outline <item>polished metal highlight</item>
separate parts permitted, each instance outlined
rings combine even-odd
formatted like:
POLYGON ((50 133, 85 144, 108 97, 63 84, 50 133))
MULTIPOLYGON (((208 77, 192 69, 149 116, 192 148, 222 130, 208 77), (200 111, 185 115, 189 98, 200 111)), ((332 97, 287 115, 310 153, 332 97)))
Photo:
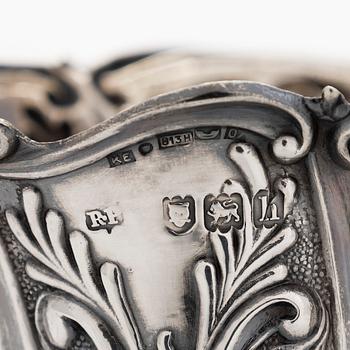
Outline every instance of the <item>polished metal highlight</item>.
POLYGON ((349 247, 350 158, 348 146, 350 106, 342 94, 332 86, 325 87, 320 98, 309 98, 264 84, 238 81, 202 84, 157 97, 120 112, 116 116, 67 139, 49 143, 34 142, 2 119, 0 131, 0 205, 2 214, 0 229, 0 339, 1 349, 98 349, 159 350, 348 349, 350 316, 349 247))
POLYGON ((338 87, 346 97, 350 99, 350 66, 338 66, 328 62, 316 64, 288 60, 245 57, 233 57, 229 55, 198 54, 176 51, 164 51, 123 57, 93 69, 83 69, 65 64, 51 67, 0 66, 0 114, 8 120, 27 136, 38 141, 53 141, 65 138, 87 129, 111 117, 121 111, 155 96, 198 84, 226 80, 246 80, 257 81, 309 96, 316 96, 320 94, 323 87, 328 84, 338 87))

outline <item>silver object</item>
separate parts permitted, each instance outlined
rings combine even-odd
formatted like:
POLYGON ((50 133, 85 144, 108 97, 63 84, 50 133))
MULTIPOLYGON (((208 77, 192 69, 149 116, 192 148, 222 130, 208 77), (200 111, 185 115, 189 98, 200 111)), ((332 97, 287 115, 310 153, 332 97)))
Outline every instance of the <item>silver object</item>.
POLYGON ((227 56, 197 54, 175 51, 166 51, 119 58, 105 65, 85 70, 65 64, 55 67, 28 67, 0 66, 0 115, 5 117, 21 131, 36 141, 54 141, 68 137, 91 127, 123 110, 157 95, 203 83, 225 80, 249 80, 262 82, 308 96, 316 96, 320 94, 323 87, 328 84, 338 87, 346 97, 350 99, 350 66, 338 66, 325 62, 321 64, 256 58, 238 58, 227 56))
POLYGON ((2 210, 0 255, 1 349, 125 349, 187 350, 192 349, 348 349, 350 318, 348 256, 350 242, 348 201, 350 157, 348 147, 350 106, 339 91, 329 86, 324 89, 320 98, 309 98, 263 84, 237 81, 204 84, 157 97, 123 111, 112 118, 67 139, 50 143, 36 143, 3 120, 0 129, 0 205, 2 210))

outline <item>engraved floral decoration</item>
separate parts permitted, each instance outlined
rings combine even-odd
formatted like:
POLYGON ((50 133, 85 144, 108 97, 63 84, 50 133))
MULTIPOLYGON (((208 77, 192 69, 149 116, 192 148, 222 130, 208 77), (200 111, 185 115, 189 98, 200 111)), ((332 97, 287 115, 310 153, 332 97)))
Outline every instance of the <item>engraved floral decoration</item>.
MULTIPOLYGON (((277 178, 270 184, 263 161, 254 147, 250 144, 236 143, 229 146, 228 156, 241 172, 245 182, 230 179, 224 182, 221 193, 233 198, 240 197, 242 206, 242 224, 229 230, 215 229, 208 233, 212 249, 212 258, 202 259, 195 264, 193 273, 198 291, 196 350, 255 350, 277 332, 283 339, 283 343, 275 349, 326 349, 329 330, 329 318, 327 310, 318 295, 297 285, 285 282, 288 274, 287 266, 276 258, 293 246, 298 238, 294 228, 283 221, 292 210, 297 192, 296 180, 286 175, 277 178), (276 203, 276 199, 282 199, 283 219, 272 225, 256 225, 256 216, 254 200, 261 191, 268 194, 269 204, 276 203)), ((16 237, 34 259, 27 262, 26 271, 31 278, 53 287, 55 291, 42 294, 36 304, 35 323, 44 349, 66 349, 74 337, 74 330, 69 320, 73 321, 82 327, 98 349, 113 349, 140 350, 145 348, 127 297, 120 268, 116 263, 106 262, 98 269, 94 263, 88 239, 84 233, 75 230, 67 235, 62 215, 53 209, 44 212, 41 193, 35 187, 26 187, 22 189, 24 216, 13 209, 7 209, 6 216, 10 227, 16 237)), ((160 330, 156 345, 158 350, 175 350, 171 330, 160 330)))
POLYGON ((27 262, 26 271, 30 277, 55 288, 60 291, 41 295, 36 306, 35 320, 42 344, 45 349, 59 348, 64 349, 68 347, 74 336, 73 330, 69 326, 68 319, 76 322, 86 331, 98 349, 106 350, 120 348, 131 350, 142 349, 142 342, 126 297, 120 269, 117 264, 106 262, 101 265, 98 275, 94 265, 87 237, 81 231, 73 231, 66 237, 63 218, 57 211, 50 209, 43 216, 42 200, 40 192, 32 187, 27 187, 22 190, 24 211, 26 216, 26 223, 13 208, 6 211, 7 220, 14 234, 35 260, 27 262))
MULTIPOLYGON (((328 313, 319 296, 305 290, 299 286, 284 282, 288 273, 286 264, 279 262, 274 262, 275 258, 282 254, 294 245, 297 239, 297 234, 294 228, 283 224, 284 219, 292 210, 297 190, 296 181, 287 175, 277 178, 271 187, 262 159, 251 144, 237 143, 229 147, 228 156, 239 169, 245 180, 244 184, 230 179, 224 182, 221 192, 229 196, 236 194, 240 195, 243 201, 243 228, 234 228, 226 233, 218 229, 214 232, 210 232, 209 236, 214 256, 213 260, 199 260, 195 266, 194 273, 199 295, 198 328, 195 350, 209 349, 214 350, 225 349, 229 350, 258 349, 270 336, 279 333, 286 341, 275 349, 326 349, 329 330, 329 318, 328 313), (263 225, 257 228, 253 202, 255 197, 262 191, 269 194, 270 203, 276 202, 276 198, 283 197, 283 220, 274 225, 263 225)), ((157 346, 159 350, 176 350, 172 343, 172 332, 166 330, 159 333, 157 346)))

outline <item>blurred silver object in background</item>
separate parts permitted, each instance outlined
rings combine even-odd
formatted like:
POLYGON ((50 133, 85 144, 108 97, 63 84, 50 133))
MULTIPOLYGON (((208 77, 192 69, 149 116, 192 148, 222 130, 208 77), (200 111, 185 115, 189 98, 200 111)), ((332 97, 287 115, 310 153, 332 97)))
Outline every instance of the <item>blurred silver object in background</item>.
POLYGON ((328 67, 312 64, 305 64, 280 60, 270 60, 258 58, 238 58, 234 57, 171 52, 158 52, 121 58, 91 71, 85 71, 66 65, 55 67, 18 67, 4 66, 0 67, 0 115, 11 122, 24 133, 35 140, 42 141, 58 140, 77 133, 113 116, 120 111, 154 96, 201 83, 224 80, 244 80, 259 81, 308 96, 318 96, 325 85, 330 84, 341 90, 347 98, 350 94, 350 68, 342 67, 328 67))
POLYGON ((261 62, 220 57, 167 53, 157 53, 121 59, 86 74, 67 65, 54 69, 4 67, 0 73, 0 110, 22 133, 5 120, 0 120, 0 350, 90 350, 268 350, 272 349, 325 350, 349 350, 350 298, 349 260, 350 242, 350 151, 350 104, 339 90, 326 84, 335 84, 347 94, 346 69, 340 73, 315 68, 267 61, 261 62), (52 142, 36 142, 30 138, 52 142))

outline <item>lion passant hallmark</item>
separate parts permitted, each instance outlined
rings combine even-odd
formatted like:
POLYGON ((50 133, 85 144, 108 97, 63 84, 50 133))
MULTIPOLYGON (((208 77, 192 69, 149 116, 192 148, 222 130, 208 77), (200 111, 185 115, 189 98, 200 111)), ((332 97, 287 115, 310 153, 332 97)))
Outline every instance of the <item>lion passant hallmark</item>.
POLYGON ((256 350, 260 349, 347 350, 349 343, 346 333, 350 298, 345 251, 350 243, 348 226, 350 194, 349 173, 344 165, 350 157, 343 142, 350 134, 350 107, 336 90, 325 89, 321 99, 307 98, 265 85, 248 82, 222 82, 203 85, 166 95, 124 111, 114 119, 72 139, 41 145, 31 141, 0 121, 0 168, 0 206, 3 215, 0 221, 0 292, 2 296, 0 341, 6 348, 20 350, 89 350, 256 350), (339 142, 329 155, 328 139, 314 138, 317 131, 329 135, 330 130, 339 142), (315 128, 318 115, 337 113, 336 124, 328 120, 315 128), (9 338, 14 327, 19 336, 9 338))
MULTIPOLYGON (((217 196, 209 194, 203 199, 204 220, 205 226, 208 230, 213 232, 218 229, 221 232, 225 233, 233 229, 241 229, 244 222, 243 217, 243 209, 244 209, 242 197, 239 193, 232 193, 229 195, 226 193, 222 193, 217 196)), ((190 232, 195 224, 197 215, 196 211, 195 202, 192 196, 185 196, 184 200, 181 196, 176 196, 170 200, 168 196, 163 199, 163 204, 164 222, 169 231, 175 234, 185 234, 190 232)), ((256 227, 264 227, 269 228, 282 223, 284 214, 284 200, 283 193, 276 187, 276 195, 272 198, 267 190, 260 190, 255 196, 252 204, 255 215, 255 223, 256 227)), ((227 180, 225 184, 230 184, 231 180, 227 180)), ((287 181, 285 178, 282 183, 287 181)))

